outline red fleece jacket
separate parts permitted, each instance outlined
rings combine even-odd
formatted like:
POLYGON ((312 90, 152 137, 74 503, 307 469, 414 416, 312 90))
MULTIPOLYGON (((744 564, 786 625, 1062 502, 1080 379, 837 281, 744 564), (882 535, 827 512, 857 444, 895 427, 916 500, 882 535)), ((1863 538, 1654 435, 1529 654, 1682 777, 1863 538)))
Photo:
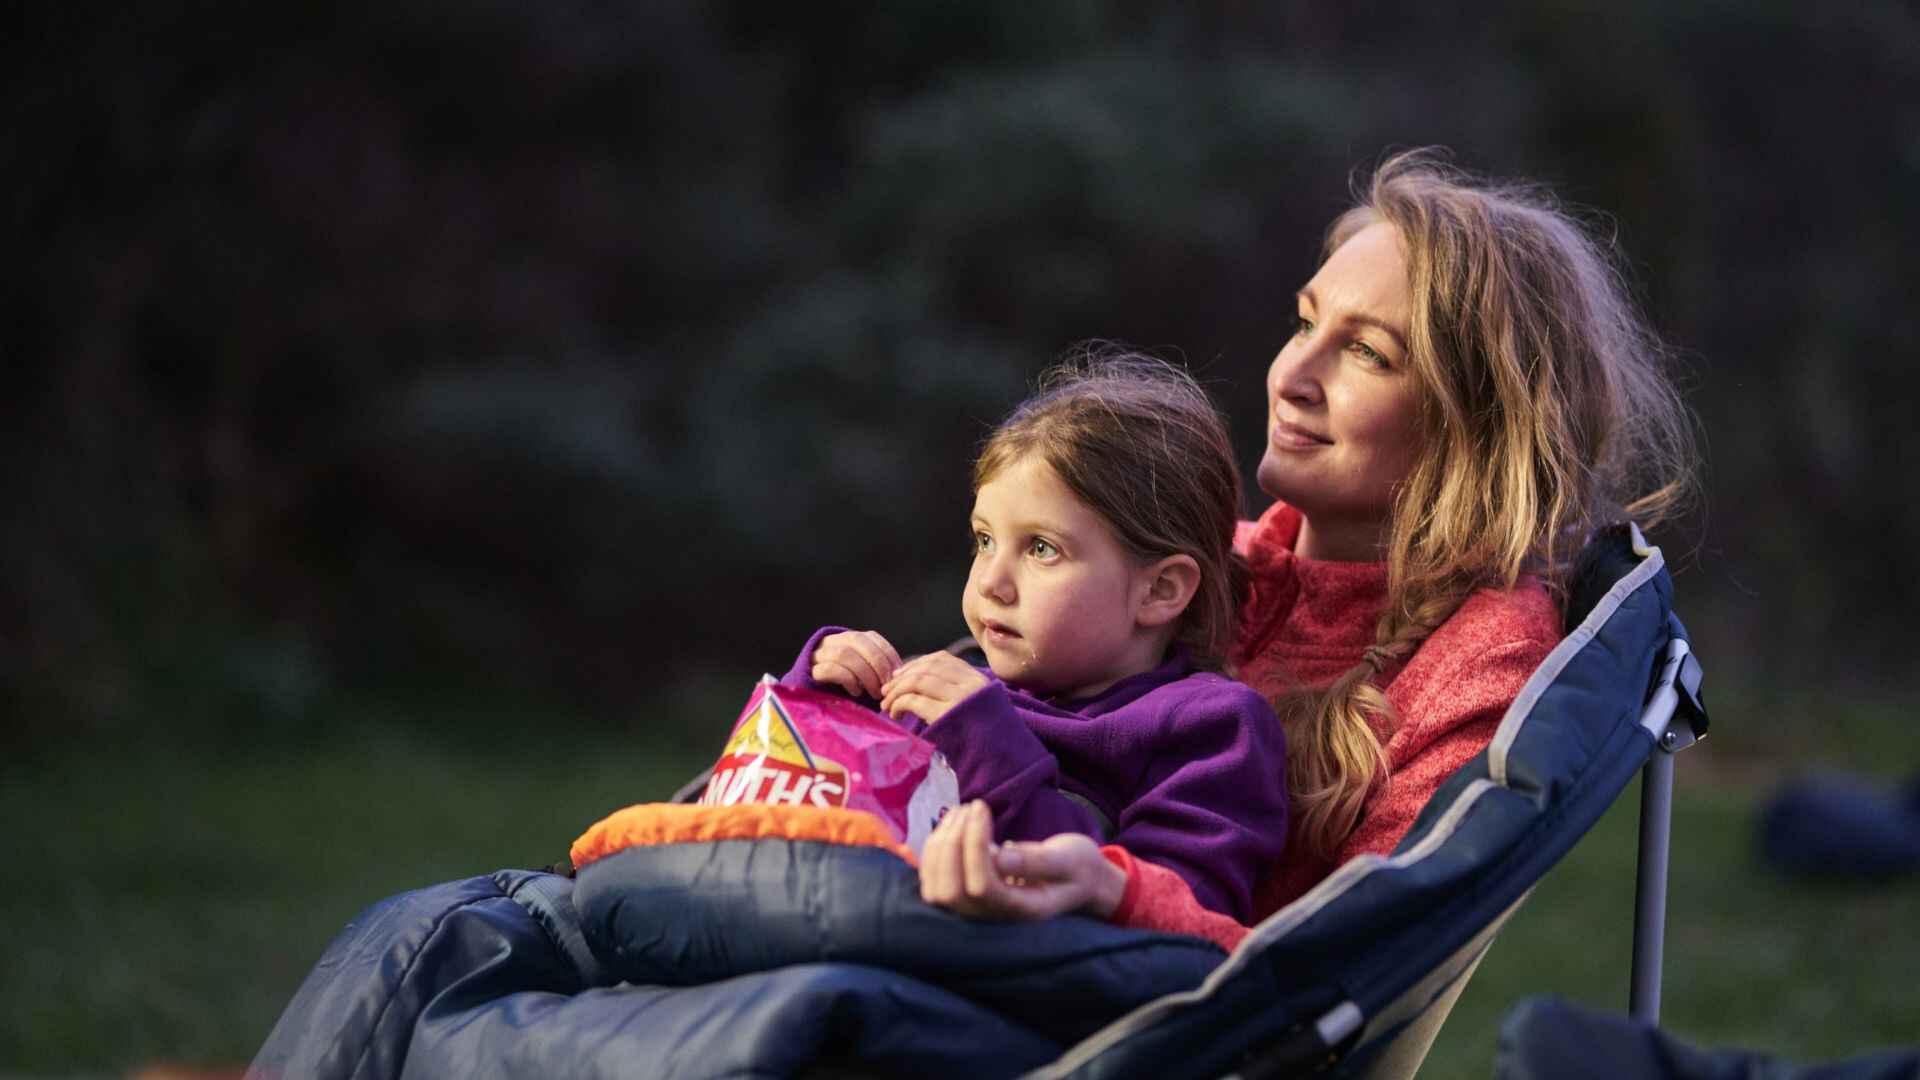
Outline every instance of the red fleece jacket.
MULTIPOLYGON (((1384 672, 1386 696, 1400 722, 1391 732, 1383 731, 1391 780, 1367 800, 1362 821, 1331 860, 1313 858, 1289 844, 1287 856, 1256 887, 1253 915, 1256 922, 1300 896, 1347 859, 1366 852, 1387 854, 1396 846, 1440 783, 1488 745, 1501 718, 1528 678, 1560 639, 1560 616, 1543 583, 1529 577, 1507 591, 1483 590, 1474 594, 1418 648, 1400 669, 1384 672)), ((1302 518, 1293 508, 1275 503, 1255 523, 1242 523, 1235 544, 1251 565, 1255 590, 1243 612, 1234 659, 1240 679, 1268 696, 1299 686, 1322 687, 1358 662, 1372 639, 1386 596, 1386 564, 1331 562, 1298 558, 1293 551, 1302 518)), ((1200 906, 1181 877, 1111 846, 1102 851, 1128 874, 1126 894, 1111 920, 1124 925, 1199 935, 1232 950, 1248 928, 1200 906)))

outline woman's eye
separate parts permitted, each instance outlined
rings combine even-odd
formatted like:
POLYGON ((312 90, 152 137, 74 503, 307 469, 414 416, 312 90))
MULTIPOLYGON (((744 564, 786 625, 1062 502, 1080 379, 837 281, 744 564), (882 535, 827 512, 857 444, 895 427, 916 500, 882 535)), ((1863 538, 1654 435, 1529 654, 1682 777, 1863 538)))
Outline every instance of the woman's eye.
POLYGON ((1369 365, 1378 368, 1385 369, 1391 366, 1385 356, 1369 345, 1364 342, 1355 342, 1353 346, 1354 351, 1369 365))
POLYGON ((1048 541, 1040 538, 1036 538, 1031 541, 1029 551, 1037 558, 1044 560, 1050 560, 1058 554, 1058 549, 1048 541))
POLYGON ((976 555, 987 553, 992 549, 992 536, 982 532, 974 532, 971 539, 971 552, 976 555))
POLYGON ((1313 321, 1303 316, 1296 316, 1293 333, 1293 337, 1304 337, 1309 335, 1314 328, 1313 321))

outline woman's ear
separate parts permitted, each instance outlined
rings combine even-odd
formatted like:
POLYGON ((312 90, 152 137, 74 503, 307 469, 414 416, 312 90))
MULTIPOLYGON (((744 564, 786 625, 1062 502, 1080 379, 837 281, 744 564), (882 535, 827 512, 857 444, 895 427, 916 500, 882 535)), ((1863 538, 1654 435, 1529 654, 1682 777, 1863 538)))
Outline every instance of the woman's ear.
POLYGON ((1169 624, 1183 613, 1191 601, 1199 585, 1200 573, 1196 559, 1184 554, 1174 554, 1152 563, 1142 569, 1142 580, 1145 586, 1136 616, 1139 626, 1157 627, 1169 624))

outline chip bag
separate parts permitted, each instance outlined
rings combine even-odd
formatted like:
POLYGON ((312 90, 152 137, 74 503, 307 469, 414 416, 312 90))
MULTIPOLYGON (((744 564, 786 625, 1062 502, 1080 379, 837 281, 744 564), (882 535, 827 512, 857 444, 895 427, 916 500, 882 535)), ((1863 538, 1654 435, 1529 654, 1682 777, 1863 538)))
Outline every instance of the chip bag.
POLYGON ((884 715, 837 694, 779 686, 772 676, 764 676, 752 693, 723 750, 699 803, 703 805, 759 804, 849 808, 868 811, 880 820, 917 855, 933 827, 959 801, 957 778, 943 754, 884 715))

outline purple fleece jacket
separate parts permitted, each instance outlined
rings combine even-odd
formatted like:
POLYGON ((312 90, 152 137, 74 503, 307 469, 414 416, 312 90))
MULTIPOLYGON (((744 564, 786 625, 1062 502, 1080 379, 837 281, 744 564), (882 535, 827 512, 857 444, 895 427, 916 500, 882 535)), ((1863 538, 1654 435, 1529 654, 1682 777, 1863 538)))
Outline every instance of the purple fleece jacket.
MULTIPOLYGON (((1176 648, 1159 668, 1123 679, 1090 699, 1053 703, 1010 687, 982 667, 989 684, 957 704, 933 726, 913 718, 907 727, 940 749, 957 773, 961 798, 987 801, 1001 839, 1038 840, 1064 831, 1102 838, 1101 823, 1088 808, 1062 792, 1070 792, 1098 809, 1114 826, 1105 840, 1180 874, 1203 904, 1243 922, 1249 919, 1255 879, 1278 862, 1288 834, 1284 737, 1271 706, 1259 693, 1222 675, 1195 671, 1184 649, 1176 648)), ((840 692, 811 678, 813 652, 823 637, 842 628, 826 626, 812 635, 781 684, 840 692)))

